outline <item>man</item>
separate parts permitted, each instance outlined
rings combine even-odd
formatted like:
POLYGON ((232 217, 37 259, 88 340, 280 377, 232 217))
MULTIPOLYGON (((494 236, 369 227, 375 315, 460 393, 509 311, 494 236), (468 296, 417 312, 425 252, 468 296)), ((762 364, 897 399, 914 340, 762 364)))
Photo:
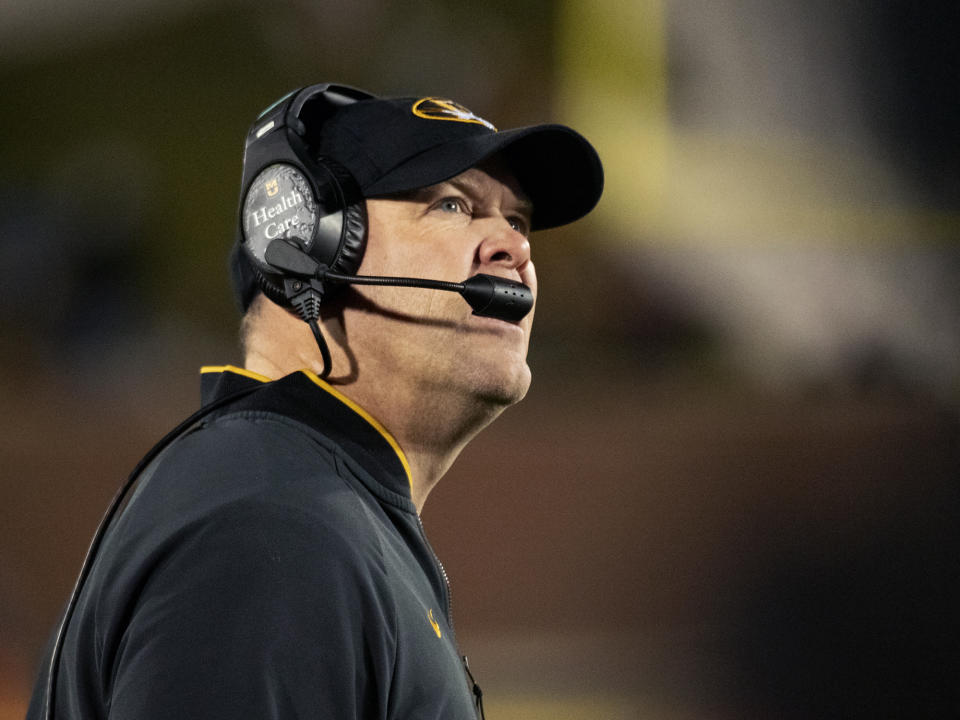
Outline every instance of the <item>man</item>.
POLYGON ((135 490, 98 539, 60 631, 63 646, 49 653, 28 717, 101 718, 474 718, 480 698, 455 639, 445 572, 428 545, 418 514, 427 496, 469 440, 508 406, 524 397, 531 379, 526 357, 533 315, 475 314, 457 294, 414 287, 331 287, 327 266, 366 276, 422 276, 452 281, 483 274, 537 289, 528 233, 577 219, 595 206, 602 188, 601 164, 586 139, 558 125, 498 132, 485 120, 449 100, 430 98, 381 99, 350 88, 322 85, 291 94, 260 116, 248 139, 238 243, 231 262, 241 307, 244 367, 207 367, 202 372, 205 411, 147 457, 134 473, 135 490), (318 227, 333 224, 330 251, 318 227))

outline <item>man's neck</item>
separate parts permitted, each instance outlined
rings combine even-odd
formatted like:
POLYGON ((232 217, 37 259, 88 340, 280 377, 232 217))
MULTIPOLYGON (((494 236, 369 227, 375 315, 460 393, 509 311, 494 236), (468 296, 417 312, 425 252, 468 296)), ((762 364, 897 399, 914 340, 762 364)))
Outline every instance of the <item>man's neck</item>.
MULTIPOLYGON (((374 367, 367 364, 342 377, 335 373, 327 380, 372 416, 389 431, 404 452, 411 470, 411 485, 412 499, 419 513, 427 497, 470 440, 500 414, 504 406, 490 405, 463 393, 460 389, 418 385, 387 367, 374 367)), ((255 348, 247 353, 245 368, 274 380, 302 369, 309 369, 319 375, 322 371, 315 349, 306 344, 301 352, 291 352, 288 344, 284 354, 262 353, 255 348)), ((346 367, 349 361, 334 348, 334 368, 346 367)))
POLYGON ((497 417, 504 408, 489 406, 452 389, 412 387, 383 374, 366 376, 377 379, 375 383, 363 382, 364 373, 353 384, 337 387, 340 391, 356 402, 388 429, 403 450, 411 469, 412 479, 412 498, 419 512, 429 494, 472 438, 497 417))

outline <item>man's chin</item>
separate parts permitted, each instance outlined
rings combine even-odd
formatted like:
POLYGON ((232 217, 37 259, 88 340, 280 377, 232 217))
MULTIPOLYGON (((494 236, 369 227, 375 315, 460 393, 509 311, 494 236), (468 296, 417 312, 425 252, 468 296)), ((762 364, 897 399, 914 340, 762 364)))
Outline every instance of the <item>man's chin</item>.
POLYGON ((531 373, 528 365, 524 362, 521 366, 517 367, 511 372, 505 372, 483 378, 478 378, 474 386, 475 394, 479 401, 491 406, 505 408, 522 400, 528 392, 531 382, 531 373))

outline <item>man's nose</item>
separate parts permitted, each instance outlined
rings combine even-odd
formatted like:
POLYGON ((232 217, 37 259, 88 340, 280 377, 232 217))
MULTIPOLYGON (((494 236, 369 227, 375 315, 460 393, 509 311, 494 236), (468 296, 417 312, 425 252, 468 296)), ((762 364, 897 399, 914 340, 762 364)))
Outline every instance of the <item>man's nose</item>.
POLYGON ((528 239, 514 228, 504 217, 488 219, 486 233, 478 251, 478 258, 481 265, 501 265, 511 269, 520 268, 530 260, 530 245, 528 239))

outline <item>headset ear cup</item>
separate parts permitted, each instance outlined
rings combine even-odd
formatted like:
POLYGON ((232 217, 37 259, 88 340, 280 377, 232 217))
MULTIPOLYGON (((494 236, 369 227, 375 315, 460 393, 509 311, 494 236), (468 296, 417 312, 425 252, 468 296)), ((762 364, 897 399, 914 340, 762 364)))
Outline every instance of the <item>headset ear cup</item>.
MULTIPOLYGON (((357 272, 365 251, 367 235, 366 204, 358 185, 350 172, 327 157, 311 161, 300 169, 307 172, 318 184, 314 188, 297 188, 308 201, 303 207, 311 208, 310 224, 313 228, 312 240, 305 244, 311 257, 319 263, 336 272, 353 275, 357 272)), ((283 306, 291 306, 284 287, 285 278, 282 272, 271 272, 255 260, 265 261, 263 257, 252 257, 251 264, 259 287, 270 300, 283 306)), ((324 295, 330 297, 340 289, 340 284, 326 283, 324 295)), ((259 245, 265 249, 268 242, 259 237, 259 245)), ((247 243, 242 248, 249 252, 252 244, 247 243)), ((281 190, 288 189, 281 183, 281 190)))

